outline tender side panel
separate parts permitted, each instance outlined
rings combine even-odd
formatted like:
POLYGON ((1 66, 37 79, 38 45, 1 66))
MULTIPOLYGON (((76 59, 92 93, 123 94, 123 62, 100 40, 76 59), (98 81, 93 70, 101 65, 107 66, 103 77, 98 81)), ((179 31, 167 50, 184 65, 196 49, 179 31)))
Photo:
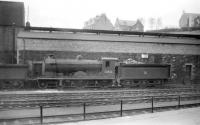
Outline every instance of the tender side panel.
POLYGON ((123 79, 168 79, 169 77, 169 66, 161 66, 159 67, 160 66, 153 67, 155 66, 143 66, 145 67, 139 66, 140 67, 134 66, 130 66, 128 67, 120 67, 120 78, 123 79))
POLYGON ((26 65, 0 65, 0 80, 7 79, 25 79, 27 76, 28 70, 28 66, 26 65))

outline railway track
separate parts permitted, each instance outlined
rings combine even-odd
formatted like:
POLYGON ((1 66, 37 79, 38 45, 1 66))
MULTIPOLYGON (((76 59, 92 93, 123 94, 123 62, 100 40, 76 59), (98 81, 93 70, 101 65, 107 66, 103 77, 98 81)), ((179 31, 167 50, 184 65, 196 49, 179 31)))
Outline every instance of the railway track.
MULTIPOLYGON (((79 106, 83 104, 85 102, 87 102, 87 105, 93 105, 113 103, 117 103, 121 100, 123 100, 129 102, 133 102, 135 103, 143 101, 147 101, 153 96, 158 98, 159 96, 166 97, 172 96, 173 98, 173 95, 181 95, 183 99, 188 97, 187 96, 187 95, 191 95, 195 96, 200 94, 200 90, 196 89, 190 89, 186 88, 188 89, 158 89, 138 90, 130 90, 110 91, 99 91, 77 92, 51 93, 23 94, 1 94, 0 97, 0 110, 3 110, 17 108, 26 108, 37 107, 41 105, 48 107, 55 106, 63 105, 70 106, 79 106), (139 100, 141 101, 136 101, 139 100)), ((177 100, 177 96, 175 97, 177 100)), ((163 100, 163 97, 162 99, 159 100, 163 100)))
MULTIPOLYGON (((122 100, 125 102, 141 103, 142 102, 151 100, 152 96, 144 96, 136 97, 124 96, 126 97, 105 98, 87 99, 75 99, 57 100, 32 100, 27 102, 21 101, 5 101, 3 105, 5 105, 4 109, 6 107, 14 106, 14 107, 19 105, 20 107, 25 106, 38 106, 42 105, 47 107, 57 105, 57 106, 61 105, 72 106, 78 106, 84 104, 82 103, 86 103, 88 105, 96 105, 100 104, 101 105, 105 103, 108 104, 114 104, 118 103, 122 100)), ((178 100, 178 96, 176 95, 169 95, 165 96, 154 96, 154 100, 157 101, 161 102, 164 101, 174 101, 178 100)), ((184 94, 186 95, 181 95, 182 100, 196 99, 200 99, 200 94, 184 94)))
POLYGON ((75 92, 47 93, 39 93, 35 94, 31 93, 27 94, 0 94, 0 116, 3 118, 0 118, 0 123, 5 123, 9 124, 17 122, 18 123, 25 124, 36 123, 38 124, 43 122, 45 123, 58 122, 69 121, 84 120, 87 112, 87 119, 93 119, 94 115, 96 119, 102 118, 100 117, 107 118, 116 115, 118 118, 120 111, 123 116, 131 113, 143 112, 143 111, 147 112, 153 109, 158 110, 156 109, 176 108, 180 108, 189 105, 200 105, 200 90, 196 89, 186 89, 161 89, 135 90, 105 91, 87 91, 89 92, 80 91, 79 93, 75 92), (120 106, 120 105, 124 107, 120 110, 120 106), (85 112, 83 112, 83 108, 86 109, 85 112), (108 113, 110 115, 104 115, 108 113))
POLYGON ((89 91, 70 91, 52 92, 45 92, 45 90, 42 94, 41 92, 35 93, 37 92, 31 93, 31 92, 19 94, 13 93, 2 93, 0 94, 0 98, 1 100, 6 99, 20 100, 21 99, 27 100, 32 99, 36 99, 40 98, 40 99, 48 97, 48 99, 59 98, 59 99, 68 98, 73 98, 73 99, 77 97, 83 98, 87 97, 88 98, 95 98, 101 96, 119 96, 128 95, 137 96, 149 94, 176 94, 195 93, 199 93, 200 91, 200 89, 182 88, 177 88, 175 89, 150 89, 124 90, 114 90, 116 91, 111 90, 103 91, 105 90, 99 91, 89 91))

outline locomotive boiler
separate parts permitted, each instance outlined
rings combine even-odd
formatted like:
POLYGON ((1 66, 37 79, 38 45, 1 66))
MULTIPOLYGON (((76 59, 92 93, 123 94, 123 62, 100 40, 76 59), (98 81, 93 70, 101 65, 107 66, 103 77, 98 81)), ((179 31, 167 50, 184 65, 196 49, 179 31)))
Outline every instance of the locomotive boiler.
POLYGON ((118 58, 103 57, 98 60, 93 60, 85 59, 78 55, 76 59, 62 59, 56 58, 52 55, 40 61, 29 61, 27 65, 20 65, 16 64, 12 66, 3 66, 5 65, 0 66, 1 70, 0 75, 0 88, 22 88, 28 84, 32 87, 41 88, 69 88, 73 87, 77 88, 94 87, 101 87, 105 88, 110 87, 125 87, 146 86, 153 86, 157 84, 162 84, 166 82, 170 77, 170 66, 165 64, 141 64, 137 61, 133 62, 120 62, 118 58))

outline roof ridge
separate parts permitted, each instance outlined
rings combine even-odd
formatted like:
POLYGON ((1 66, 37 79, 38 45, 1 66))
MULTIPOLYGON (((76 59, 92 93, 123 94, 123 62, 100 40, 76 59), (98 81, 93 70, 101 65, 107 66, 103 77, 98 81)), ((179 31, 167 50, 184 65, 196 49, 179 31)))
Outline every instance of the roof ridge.
POLYGON ((183 15, 200 15, 200 13, 183 13, 183 15))

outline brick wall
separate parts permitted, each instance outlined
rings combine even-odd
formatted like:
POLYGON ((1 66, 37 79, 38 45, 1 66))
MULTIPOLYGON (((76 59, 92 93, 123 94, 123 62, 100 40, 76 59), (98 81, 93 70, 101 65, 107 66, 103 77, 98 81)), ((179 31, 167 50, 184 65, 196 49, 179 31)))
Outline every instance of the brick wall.
POLYGON ((175 82, 182 83, 184 82, 185 70, 185 65, 187 64, 191 64, 193 65, 192 74, 192 80, 195 81, 200 81, 199 79, 200 75, 200 56, 190 55, 185 55, 165 54, 148 54, 148 58, 146 59, 142 58, 141 55, 143 53, 121 53, 101 52, 97 52, 93 53, 89 52, 85 52, 63 51, 19 51, 19 63, 23 63, 25 60, 25 64, 27 60, 40 61, 42 60, 50 54, 54 54, 56 58, 68 59, 67 58, 75 59, 77 55, 82 55, 84 59, 99 59, 102 57, 115 57, 120 59, 120 61, 127 60, 125 59, 131 58, 140 62, 149 63, 166 64, 170 64, 171 66, 171 73, 175 73, 177 76, 177 78, 173 79, 175 82))
POLYGON ((18 35, 17 44, 17 55, 19 63, 21 63, 25 60, 41 60, 45 57, 50 54, 54 54, 58 58, 71 58, 75 59, 77 55, 81 55, 87 59, 98 59, 102 57, 116 57, 121 59, 119 60, 124 60, 130 58, 134 59, 141 62, 150 63, 161 63, 166 64, 166 63, 171 65, 171 73, 176 74, 177 78, 172 79, 182 84, 186 75, 185 70, 186 64, 192 64, 192 80, 197 82, 200 77, 200 45, 199 40, 195 39, 177 38, 165 38, 129 36, 107 35, 82 34, 56 33, 39 33, 25 32, 25 33, 18 35), (141 54, 145 54, 148 53, 148 59, 141 58, 141 54))
POLYGON ((16 58, 17 54, 16 54, 16 37, 19 31, 22 30, 21 28, 9 26, 0 26, 0 63, 16 63, 16 58), (14 49, 15 49, 14 53, 13 50, 13 44, 15 45, 14 49))
POLYGON ((12 62, 13 46, 13 28, 11 27, 0 26, 0 63, 10 63, 12 62))
POLYGON ((57 40, 37 39, 18 39, 17 44, 17 49, 20 50, 26 49, 26 50, 47 51, 72 51, 79 52, 77 51, 92 52, 103 52, 124 53, 153 53, 158 54, 156 53, 163 54, 183 54, 187 55, 189 54, 196 55, 200 55, 200 45, 196 45, 178 44, 174 44, 154 43, 146 43, 126 42, 119 42, 99 41, 84 41, 64 40, 57 40))

